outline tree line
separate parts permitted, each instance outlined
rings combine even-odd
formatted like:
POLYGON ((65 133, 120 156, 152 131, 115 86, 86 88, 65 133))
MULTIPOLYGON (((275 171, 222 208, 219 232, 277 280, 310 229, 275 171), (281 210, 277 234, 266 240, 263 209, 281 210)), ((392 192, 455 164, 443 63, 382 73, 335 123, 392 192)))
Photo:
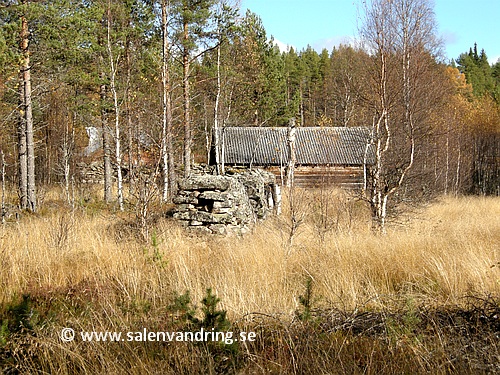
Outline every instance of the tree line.
POLYGON ((0 2, 0 119, 0 148, 4 157, 5 172, 2 179, 17 182, 21 208, 36 211, 36 185, 60 183, 69 191, 69 186, 78 176, 78 163, 97 158, 102 161, 105 176, 104 199, 123 207, 123 180, 129 179, 128 187, 132 192, 142 175, 138 172, 143 164, 157 165, 155 179, 165 201, 174 194, 178 176, 189 176, 192 163, 206 161, 212 139, 212 129, 227 126, 286 126, 294 117, 298 126, 369 126, 372 130, 376 160, 367 197, 377 221, 384 221, 389 201, 401 201, 409 197, 423 198, 438 194, 499 194, 500 61, 491 66, 484 51, 478 52, 476 45, 449 63, 442 60, 432 7, 427 0, 370 1, 362 3, 363 19, 358 46, 344 45, 318 53, 313 49, 280 51, 268 35, 258 15, 248 11, 242 16, 237 5, 225 0, 58 0, 52 1, 13 0, 0 2), (85 152, 91 129, 96 129, 101 147, 91 155, 85 152), (117 196, 112 196, 112 183, 117 184, 117 196))

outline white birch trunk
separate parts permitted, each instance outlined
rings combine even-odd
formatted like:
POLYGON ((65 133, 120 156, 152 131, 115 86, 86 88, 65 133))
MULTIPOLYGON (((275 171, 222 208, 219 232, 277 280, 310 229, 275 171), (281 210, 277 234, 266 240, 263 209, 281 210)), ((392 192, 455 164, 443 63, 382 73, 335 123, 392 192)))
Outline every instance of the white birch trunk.
POLYGON ((167 150, 168 116, 169 83, 168 80, 168 46, 167 23, 167 0, 162 0, 161 6, 162 18, 162 93, 163 91, 162 100, 162 128, 161 151, 162 160, 163 180, 163 189, 162 198, 165 203, 168 200, 169 194, 169 167, 167 150))
POLYGON ((117 172, 117 195, 119 208, 122 212, 124 209, 123 200, 123 184, 122 169, 121 162, 122 164, 121 147, 120 120, 120 109, 116 87, 116 76, 117 68, 114 59, 111 42, 111 14, 110 3, 108 3, 107 32, 107 44, 110 66, 111 71, 110 84, 110 89, 112 94, 115 119, 115 156, 117 172))
POLYGON ((29 34, 28 21, 23 15, 21 18, 21 35, 20 48, 22 56, 20 68, 20 85, 19 89, 20 99, 20 108, 21 112, 18 133, 18 147, 20 178, 19 180, 20 202, 21 209, 27 209, 35 213, 37 207, 36 196, 35 167, 34 142, 32 108, 31 71, 29 52, 29 34))
POLYGON ((221 166, 221 150, 219 128, 219 105, 221 93, 221 89, 220 54, 220 44, 217 48, 217 84, 216 97, 214 109, 214 147, 215 153, 216 173, 220 175, 223 174, 223 166, 221 166))
POLYGON ((26 137, 27 159, 27 192, 28 196, 27 197, 28 209, 33 212, 36 212, 37 206, 36 192, 35 169, 34 139, 33 128, 32 106, 31 91, 31 84, 30 67, 28 66, 24 73, 25 93, 25 106, 26 128, 26 137))
POLYGON ((170 48, 168 37, 168 30, 167 30, 169 14, 170 1, 166 0, 162 0, 161 4, 162 20, 162 88, 163 92, 162 99, 162 106, 163 110, 162 117, 162 127, 161 154, 163 173, 163 192, 162 197, 163 201, 167 201, 176 193, 174 155, 172 140, 172 128, 173 124, 171 91, 170 70, 169 64, 170 54, 169 50, 170 48))

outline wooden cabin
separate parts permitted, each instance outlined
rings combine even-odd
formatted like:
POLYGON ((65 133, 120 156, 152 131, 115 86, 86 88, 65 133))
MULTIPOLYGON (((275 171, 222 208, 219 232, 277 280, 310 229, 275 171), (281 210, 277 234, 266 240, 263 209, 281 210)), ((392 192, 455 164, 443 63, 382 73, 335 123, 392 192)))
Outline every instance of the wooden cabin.
MULTIPOLYGON (((368 168, 374 161, 373 148, 370 142, 370 129, 366 127, 296 127, 294 134, 294 151, 295 155, 294 182, 295 186, 306 187, 337 186, 352 189, 363 188, 366 180, 368 168)), ((279 181, 283 181, 290 158, 290 128, 284 127, 226 127, 219 130, 220 161, 225 167, 258 167, 273 172, 279 181)), ((211 164, 215 164, 215 150, 213 147, 211 155, 211 164)))

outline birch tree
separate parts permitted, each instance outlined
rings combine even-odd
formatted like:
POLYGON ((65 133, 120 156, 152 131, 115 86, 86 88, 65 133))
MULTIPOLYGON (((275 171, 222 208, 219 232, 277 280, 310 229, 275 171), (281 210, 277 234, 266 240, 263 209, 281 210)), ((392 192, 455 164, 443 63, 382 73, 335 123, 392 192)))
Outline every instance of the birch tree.
POLYGON ((209 30, 209 25, 213 15, 213 7, 216 0, 180 0, 176 6, 175 12, 178 17, 177 21, 178 33, 178 41, 181 55, 182 75, 183 118, 184 138, 183 156, 184 162, 184 177, 189 177, 191 170, 192 149, 193 139, 191 97, 191 66, 193 62, 205 53, 217 47, 211 45, 213 34, 213 30, 209 30))
MULTIPOLYGON (((217 41, 216 54, 216 93, 214 105, 214 120, 213 127, 216 170, 217 174, 225 174, 224 165, 222 161, 222 146, 220 128, 223 127, 224 119, 221 114, 221 101, 223 86, 226 82, 222 81, 223 69, 221 59, 222 47, 234 34, 236 27, 236 6, 228 3, 230 2, 221 0, 216 15, 216 37, 217 41)), ((230 113, 230 102, 228 106, 228 113, 230 113)))
POLYGON ((369 88, 374 94, 366 98, 373 112, 372 137, 375 160, 372 170, 372 177, 368 197, 371 206, 374 229, 384 232, 388 211, 388 200, 395 195, 402 186, 415 162, 416 148, 416 138, 422 124, 422 116, 417 121, 417 115, 422 114, 429 104, 423 100, 430 86, 421 84, 425 81, 424 68, 430 57, 434 57, 439 45, 435 36, 436 27, 433 10, 428 0, 373 0, 364 4, 365 12, 361 33, 362 38, 372 58, 369 81, 369 88))
POLYGON ((37 207, 36 198, 35 165, 32 105, 31 72, 29 41, 30 34, 27 17, 24 13, 28 8, 28 2, 25 0, 21 2, 22 6, 20 20, 21 24, 20 37, 20 57, 19 94, 20 102, 19 107, 20 111, 18 131, 18 140, 19 168, 20 176, 19 181, 20 203, 21 209, 27 209, 35 213, 37 207))
POLYGON ((106 43, 109 61, 110 75, 110 89, 113 101, 114 117, 114 127, 115 149, 115 158, 117 173, 117 197, 119 208, 123 212, 123 188, 121 144, 120 115, 120 107, 116 84, 117 66, 120 59, 120 54, 116 55, 113 51, 111 37, 112 26, 111 9, 111 1, 108 0, 107 10, 106 12, 107 26, 106 43))
POLYGON ((365 55, 363 51, 357 50, 350 46, 344 46, 342 45, 335 49, 331 57, 331 64, 332 72, 330 80, 331 84, 332 100, 330 101, 334 106, 333 111, 336 125, 346 127, 350 125, 360 124, 364 122, 362 107, 360 105, 360 93, 362 85, 360 72, 364 70, 364 61, 365 55))
POLYGON ((162 91, 162 131, 161 148, 163 172, 163 201, 167 201, 175 192, 175 172, 172 137, 173 123, 171 91, 170 66, 170 47, 168 29, 168 23, 170 19, 171 3, 167 0, 161 0, 162 23, 162 91))
POLYGON ((106 76, 103 70, 104 60, 101 55, 101 68, 100 79, 101 81, 99 90, 100 96, 100 117, 102 132, 103 161, 104 177, 104 199, 106 203, 110 203, 112 200, 112 177, 111 150, 111 144, 109 122, 107 103, 107 93, 106 76))
MULTIPOLYGON (((142 69, 136 57, 146 48, 141 45, 146 43, 146 34, 152 31, 152 19, 148 3, 136 0, 121 3, 111 0, 107 0, 97 5, 98 11, 102 12, 101 51, 102 90, 103 110, 108 109, 108 113, 103 115, 108 131, 102 133, 109 138, 103 144, 106 159, 105 164, 110 165, 112 145, 114 148, 113 160, 116 172, 117 196, 117 201, 120 211, 124 208, 124 190, 123 154, 126 147, 124 140, 124 119, 127 124, 128 132, 129 173, 131 173, 134 166, 132 149, 134 140, 132 115, 135 94, 137 89, 134 84, 132 75, 142 69)), ((113 170, 105 168, 106 180, 106 186, 111 186, 113 170)), ((139 142, 137 134, 135 141, 139 142)), ((111 188, 105 188, 106 193, 111 188)))

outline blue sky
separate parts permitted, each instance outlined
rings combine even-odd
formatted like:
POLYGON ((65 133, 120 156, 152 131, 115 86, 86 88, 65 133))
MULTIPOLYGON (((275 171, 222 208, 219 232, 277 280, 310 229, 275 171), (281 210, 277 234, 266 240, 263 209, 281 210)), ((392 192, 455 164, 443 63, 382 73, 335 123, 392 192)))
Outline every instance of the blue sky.
MULTIPOLYGON (((300 50, 309 45, 320 52, 324 47, 330 50, 340 43, 346 44, 356 36, 359 21, 358 12, 359 0, 241 0, 241 11, 244 15, 246 8, 260 16, 269 37, 272 35, 276 40, 284 45, 290 45, 300 50)), ((444 52, 447 59, 457 58, 462 52, 466 52, 477 42, 479 50, 484 49, 488 57, 490 64, 495 63, 500 57, 500 0, 434 0, 434 7, 439 35, 444 42, 444 52)))

